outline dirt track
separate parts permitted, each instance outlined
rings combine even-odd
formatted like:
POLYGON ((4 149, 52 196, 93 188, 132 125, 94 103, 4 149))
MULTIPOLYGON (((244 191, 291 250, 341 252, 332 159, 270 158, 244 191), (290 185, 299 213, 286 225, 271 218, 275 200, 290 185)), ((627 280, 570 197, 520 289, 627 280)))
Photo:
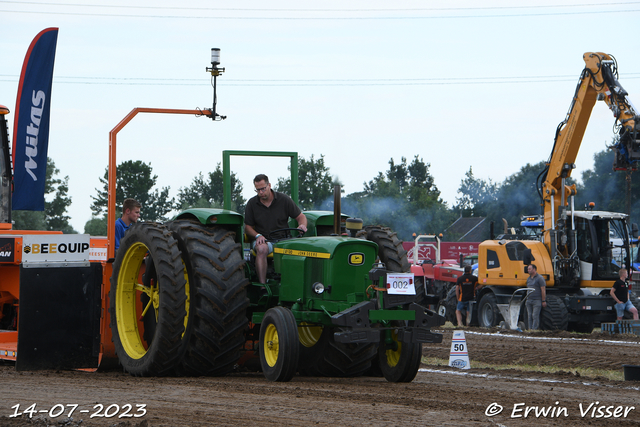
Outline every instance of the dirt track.
MULTIPOLYGON (((567 371, 556 374, 535 374, 512 370, 500 371, 473 369, 462 371, 446 367, 423 366, 415 380, 408 384, 391 384, 380 378, 365 377, 348 379, 296 377, 289 383, 269 383, 258 373, 240 373, 221 378, 135 378, 118 371, 92 373, 73 371, 16 372, 11 365, 0 366, 0 383, 4 392, 0 412, 0 426, 64 425, 65 415, 53 419, 45 412, 32 418, 9 418, 18 403, 20 412, 36 402, 36 410, 57 410, 68 404, 78 404, 69 426, 170 426, 241 425, 282 426, 328 425, 485 426, 574 426, 593 425, 640 426, 640 382, 607 380, 603 378, 582 378, 567 371), (139 418, 118 418, 126 404, 132 404, 131 415, 140 414, 135 404, 145 404, 146 414, 139 418), (110 408, 113 417, 89 418, 97 404, 110 408), (526 407, 551 408, 546 416, 535 417, 535 408, 524 418, 526 407), (488 415, 501 407, 503 411, 493 416, 488 415), (601 413, 596 409, 604 405, 601 413)), ((622 364, 640 364, 640 337, 626 336, 611 340, 609 336, 592 334, 588 339, 575 339, 579 335, 561 334, 520 334, 511 336, 475 329, 466 331, 470 359, 491 363, 515 362, 557 366, 568 369, 580 366, 622 370, 622 364)), ((424 356, 448 359, 452 332, 445 329, 443 344, 424 347, 424 356)))

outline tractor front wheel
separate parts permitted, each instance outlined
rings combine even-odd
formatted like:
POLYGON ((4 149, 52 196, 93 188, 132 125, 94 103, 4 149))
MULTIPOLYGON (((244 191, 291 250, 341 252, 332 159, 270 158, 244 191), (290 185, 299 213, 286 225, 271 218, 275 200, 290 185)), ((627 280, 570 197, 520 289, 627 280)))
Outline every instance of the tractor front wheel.
POLYGON ((177 243, 169 231, 162 225, 150 223, 139 223, 133 225, 121 241, 114 264, 109 297, 110 301, 111 328, 115 351, 124 370, 135 376, 159 376, 172 374, 180 354, 179 350, 186 317, 186 297, 184 271, 177 243), (158 280, 140 281, 142 267, 145 262, 145 257, 152 257, 154 273, 146 271, 158 280), (155 320, 155 328, 151 331, 144 331, 144 319, 150 317, 155 320))
POLYGON ((378 362, 383 375, 388 382, 411 382, 415 377, 418 371, 421 361, 422 351, 422 343, 408 343, 398 340, 397 329, 390 331, 391 342, 388 343, 383 340, 378 347, 378 362))
POLYGON ((261 364, 263 372, 266 378, 271 381, 284 382, 290 381, 296 373, 299 359, 299 346, 298 327, 294 315, 288 308, 277 306, 267 310, 260 328, 260 336, 259 351, 261 364))

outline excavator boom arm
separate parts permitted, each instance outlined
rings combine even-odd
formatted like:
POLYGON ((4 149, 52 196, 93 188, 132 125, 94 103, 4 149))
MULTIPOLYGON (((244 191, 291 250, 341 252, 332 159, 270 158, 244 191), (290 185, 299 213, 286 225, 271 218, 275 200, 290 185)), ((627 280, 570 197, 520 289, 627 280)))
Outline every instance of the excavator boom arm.
POLYGON ((604 100, 614 116, 615 122, 614 127, 617 132, 617 140, 612 147, 616 153, 615 169, 635 168, 635 164, 640 160, 640 145, 637 140, 640 136, 635 124, 639 122, 636 109, 628 98, 628 94, 617 80, 617 65, 614 57, 604 53, 587 52, 583 56, 585 67, 581 73, 575 94, 565 120, 558 126, 553 147, 546 171, 542 174, 541 184, 539 190, 544 205, 545 219, 545 243, 552 253, 550 231, 554 229, 561 210, 565 208, 571 195, 575 195, 575 186, 566 186, 565 181, 571 174, 593 108, 597 100, 604 100))
POLYGON ((628 98, 628 94, 617 80, 617 70, 615 59, 608 54, 587 52, 583 57, 586 65, 580 77, 573 100, 566 118, 558 127, 545 181, 543 185, 543 192, 547 196, 553 193, 559 194, 562 189, 561 179, 569 177, 580 146, 594 105, 597 100, 604 100, 613 114, 616 121, 615 125, 620 134, 628 134, 632 136, 636 131, 637 111, 628 98))

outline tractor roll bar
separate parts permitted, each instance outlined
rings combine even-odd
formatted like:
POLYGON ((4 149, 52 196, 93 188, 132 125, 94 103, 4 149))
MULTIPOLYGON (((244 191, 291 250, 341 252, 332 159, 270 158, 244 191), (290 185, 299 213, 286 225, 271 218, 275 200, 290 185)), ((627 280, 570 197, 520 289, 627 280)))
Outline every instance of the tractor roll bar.
POLYGON ((121 130, 139 113, 177 114, 186 114, 200 116, 211 116, 212 112, 206 109, 204 110, 165 109, 157 108, 134 108, 124 119, 109 132, 109 155, 108 178, 108 201, 107 254, 107 259, 112 260, 115 256, 115 220, 116 174, 116 139, 117 133, 121 130))

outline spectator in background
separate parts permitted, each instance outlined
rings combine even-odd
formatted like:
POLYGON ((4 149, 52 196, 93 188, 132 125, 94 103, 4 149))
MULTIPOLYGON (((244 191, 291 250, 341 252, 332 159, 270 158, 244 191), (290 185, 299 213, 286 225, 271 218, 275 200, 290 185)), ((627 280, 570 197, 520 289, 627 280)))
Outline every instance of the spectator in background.
POLYGON ((140 217, 141 204, 136 200, 128 197, 123 203, 122 216, 116 220, 115 227, 115 250, 119 249, 120 240, 132 224, 136 222, 140 217))
POLYGON ((542 308, 547 306, 546 299, 546 283, 543 277, 537 273, 537 267, 532 264, 528 266, 529 279, 527 277, 527 288, 534 289, 527 295, 526 305, 528 316, 528 328, 534 330, 539 329, 540 315, 542 308))
POLYGON ((472 312, 470 308, 471 301, 475 300, 476 290, 480 289, 483 285, 478 285, 478 278, 472 274, 471 275, 472 267, 468 265, 464 267, 464 274, 457 279, 456 286, 456 296, 457 300, 456 315, 458 326, 463 326, 462 321, 462 311, 466 311, 466 325, 470 325, 472 312))
POLYGON ((630 299, 629 289, 629 285, 627 281, 628 273, 627 269, 623 268, 619 270, 619 279, 615 281, 610 291, 610 294, 613 298, 615 302, 615 308, 617 312, 617 320, 622 320, 624 316, 624 310, 629 311, 633 316, 634 321, 639 319, 637 308, 632 303, 630 299))

